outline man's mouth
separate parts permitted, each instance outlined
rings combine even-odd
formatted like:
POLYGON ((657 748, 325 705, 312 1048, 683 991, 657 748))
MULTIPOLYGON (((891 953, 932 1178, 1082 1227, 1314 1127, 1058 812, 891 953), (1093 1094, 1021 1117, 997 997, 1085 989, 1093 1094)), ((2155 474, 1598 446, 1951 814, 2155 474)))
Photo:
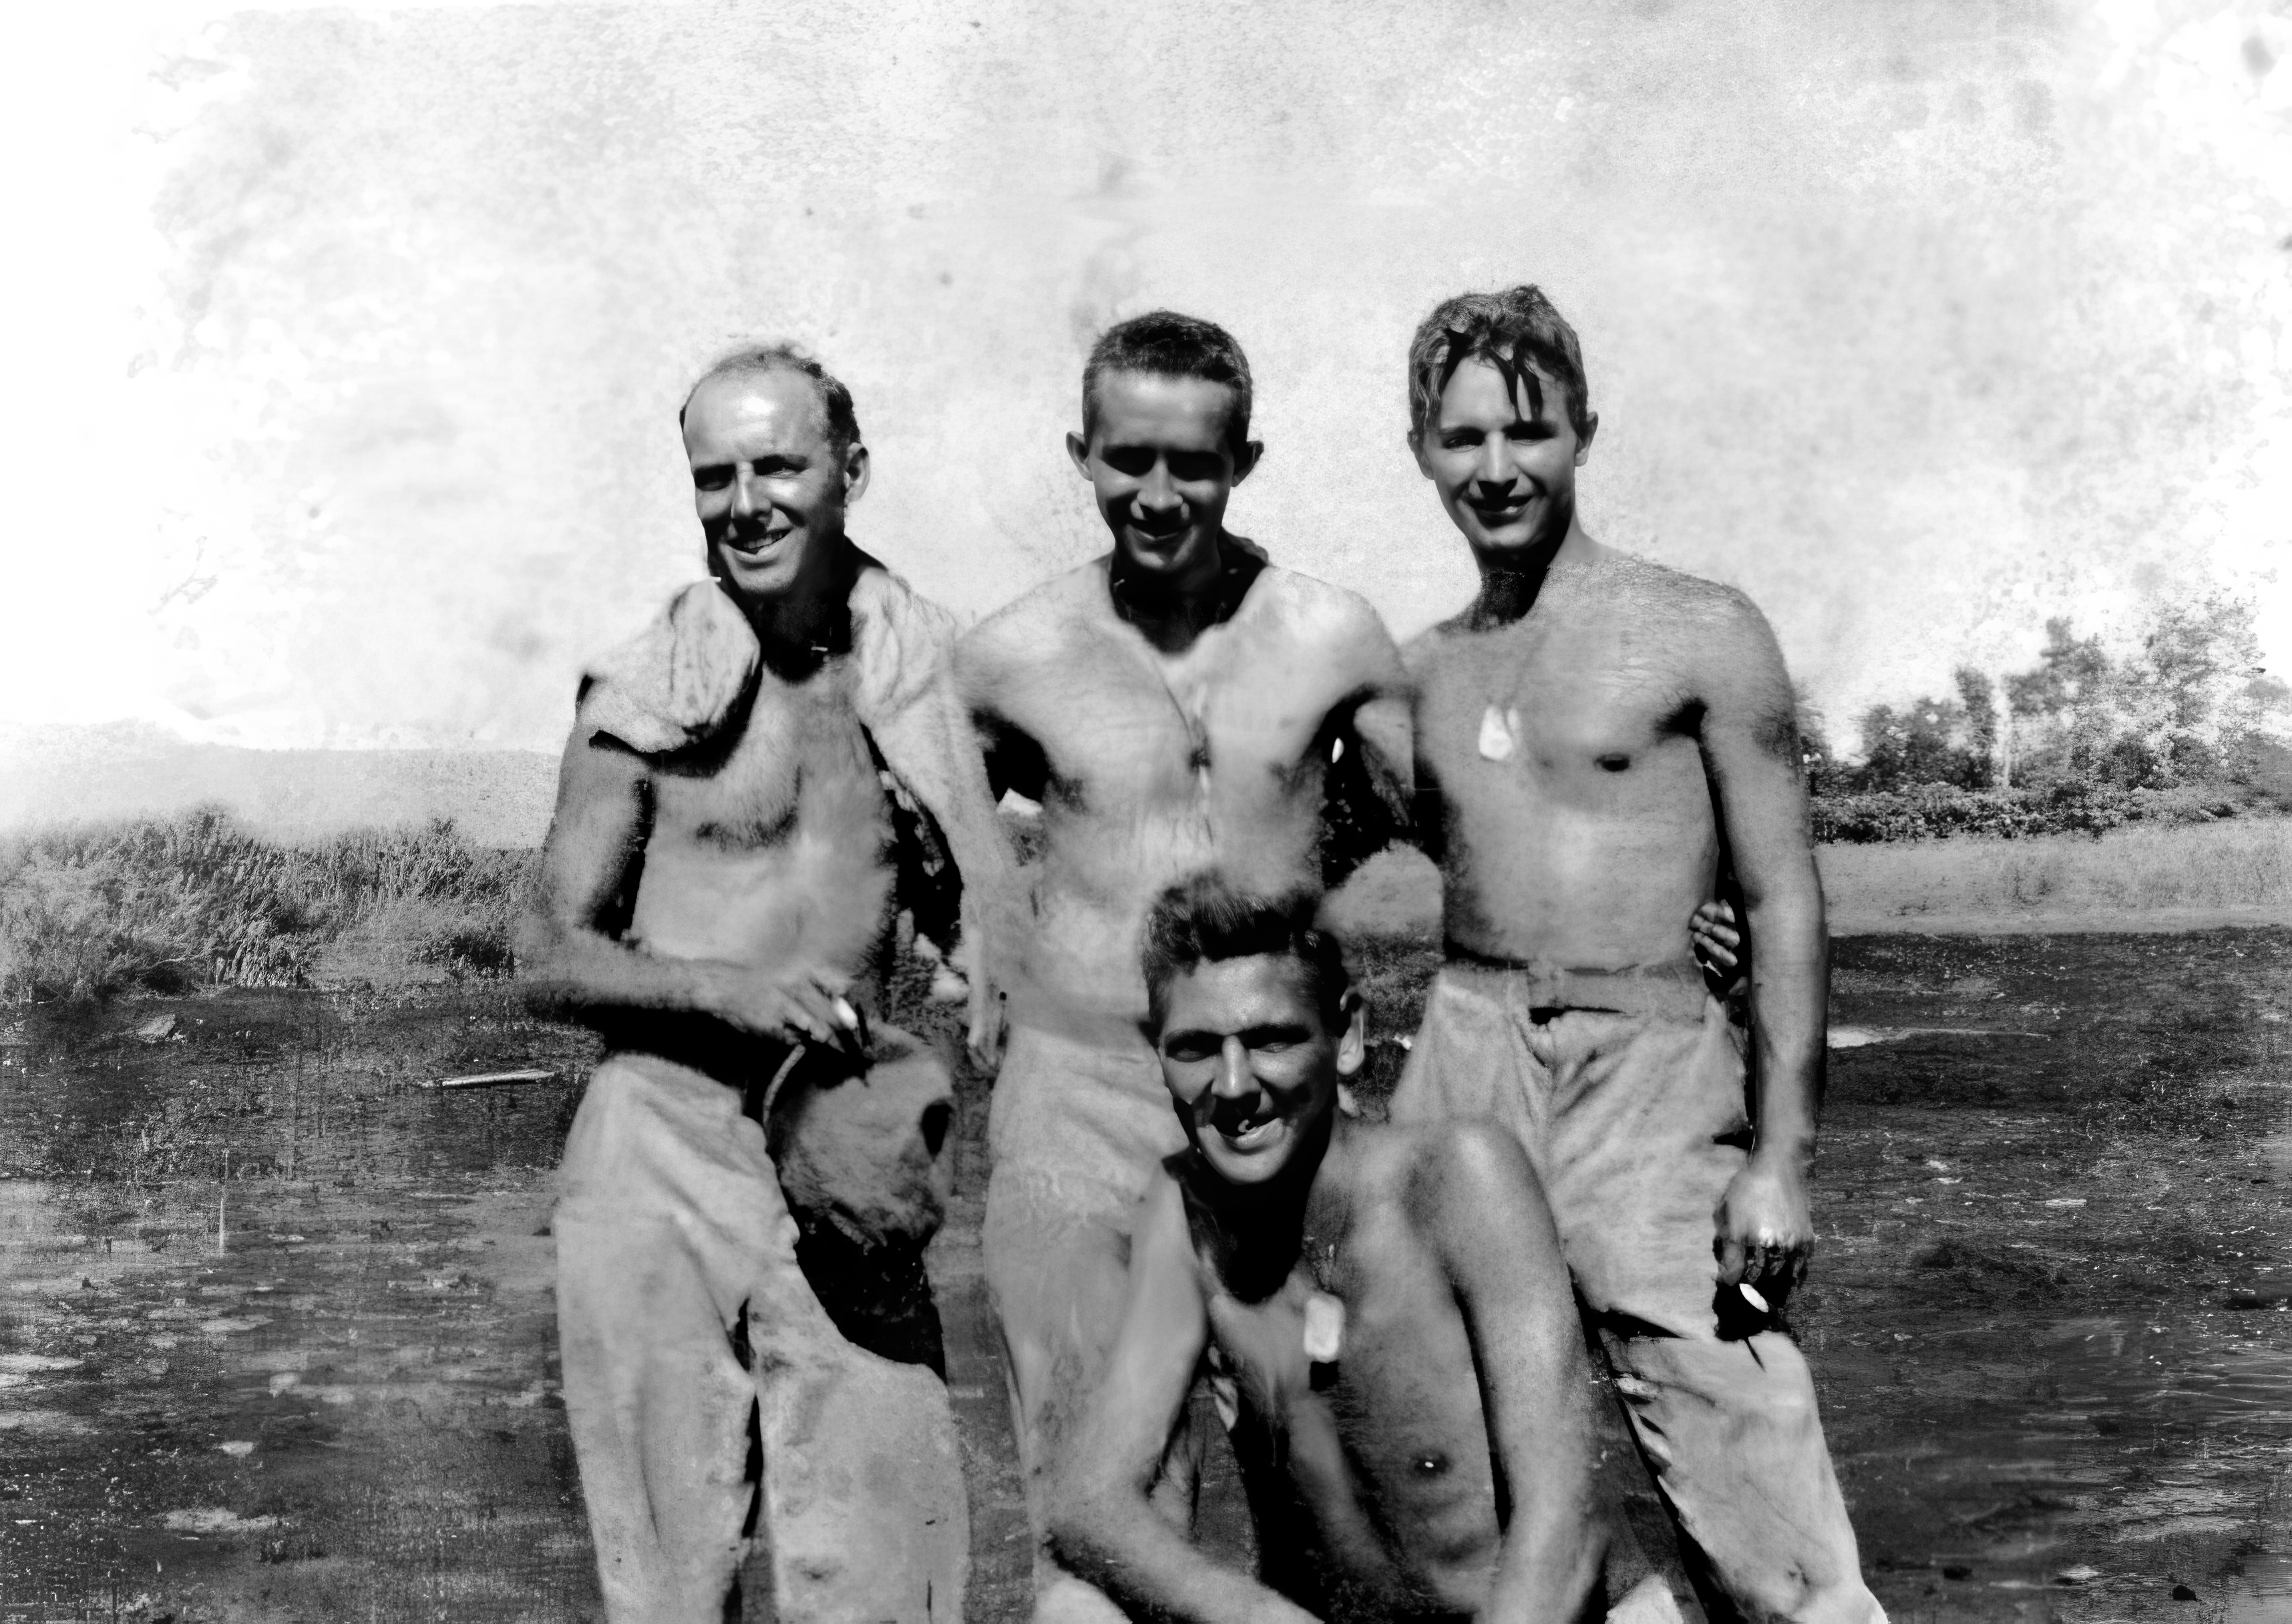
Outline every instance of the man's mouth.
POLYGON ((1132 537, 1140 544, 1158 549, 1166 549, 1182 542, 1190 533, 1188 526, 1181 521, 1157 525, 1144 524, 1133 519, 1125 525, 1132 537))
POLYGON ((1249 1113, 1223 1109, 1213 1111, 1210 1127, 1231 1150, 1246 1153, 1260 1151, 1273 1142, 1286 1127, 1287 1118, 1268 1103, 1249 1113))
POLYGON ((787 538, 790 531, 784 529, 777 531, 733 532, 728 535, 724 544, 728 550, 750 558, 762 556, 787 538))

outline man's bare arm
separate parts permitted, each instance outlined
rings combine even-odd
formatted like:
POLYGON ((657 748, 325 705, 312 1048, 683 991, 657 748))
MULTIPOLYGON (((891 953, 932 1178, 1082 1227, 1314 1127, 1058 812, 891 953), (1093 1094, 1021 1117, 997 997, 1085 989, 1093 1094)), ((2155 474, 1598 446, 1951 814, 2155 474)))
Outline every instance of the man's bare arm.
POLYGON ((1395 692, 1372 691, 1333 713, 1328 727, 1321 863, 1324 885, 1334 890, 1362 863, 1393 843, 1411 837, 1410 813, 1414 798, 1412 726, 1407 699, 1395 692))
POLYGON ((1143 1200, 1133 1239, 1129 1298, 1107 1369, 1059 1467, 1050 1534, 1053 1549, 1063 1563, 1130 1609, 1191 1624, 1313 1624, 1309 1615, 1249 1577, 1211 1563, 1150 1504, 1149 1494, 1190 1389, 1207 1341, 1207 1322, 1181 1194, 1174 1182, 1162 1176, 1143 1200))
POLYGON ((610 738, 577 723, 563 759, 555 814, 543 850, 537 885, 520 925, 516 952, 529 1005, 548 1016, 594 1024, 633 1014, 706 1015, 742 1031, 798 1040, 838 1041, 846 1034, 835 1006, 848 983, 839 975, 819 970, 769 979, 752 969, 722 961, 674 959, 653 955, 622 940, 650 827, 650 789, 644 761, 610 738))
POLYGON ((1600 1585, 1608 1535, 1594 1502, 1594 1389, 1570 1278, 1549 1208, 1524 1152, 1507 1132, 1471 1122, 1449 1127, 1417 1173, 1412 1197, 1424 1203, 1471 1337, 1495 1463, 1511 1507, 1497 1579, 1480 1618, 1492 1624, 1577 1620, 1600 1585))
POLYGON ((1806 1190, 1823 1075, 1828 969, 1824 905, 1812 845, 1793 696, 1780 653, 1763 617, 1747 601, 1730 594, 1705 650, 1703 753, 1715 789, 1723 835, 1742 893, 1752 954, 1750 999, 1757 1099, 1754 1154, 1723 1200, 1716 1243, 1724 1282, 1746 1281, 1778 1305, 1803 1275, 1813 1240, 1806 1190))

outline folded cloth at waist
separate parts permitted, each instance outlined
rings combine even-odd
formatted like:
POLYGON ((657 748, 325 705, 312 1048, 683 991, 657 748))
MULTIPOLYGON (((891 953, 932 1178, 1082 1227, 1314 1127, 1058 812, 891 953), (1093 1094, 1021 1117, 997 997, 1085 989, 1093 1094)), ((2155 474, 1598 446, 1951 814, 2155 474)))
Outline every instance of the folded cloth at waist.
POLYGON ((1510 992, 1530 1012, 1587 1010, 1692 1022, 1700 1021, 1711 994, 1700 967, 1691 958, 1644 966, 1610 967, 1559 966, 1547 960, 1514 960, 1477 952, 1452 940, 1444 942, 1444 974, 1505 980, 1510 992))

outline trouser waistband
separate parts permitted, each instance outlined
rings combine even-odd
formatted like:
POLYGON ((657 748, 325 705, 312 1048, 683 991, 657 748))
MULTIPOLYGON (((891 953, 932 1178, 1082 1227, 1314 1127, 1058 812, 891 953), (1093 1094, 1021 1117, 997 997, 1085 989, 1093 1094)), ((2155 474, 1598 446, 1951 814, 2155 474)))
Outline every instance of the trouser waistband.
POLYGON ((1506 959, 1479 953, 1452 941, 1445 943, 1444 974, 1457 973, 1470 979, 1498 979, 1533 1012, 1579 1010, 1642 1015, 1692 1022, 1700 1020, 1711 996, 1700 969, 1691 958, 1653 965, 1610 968, 1559 966, 1547 961, 1506 959))

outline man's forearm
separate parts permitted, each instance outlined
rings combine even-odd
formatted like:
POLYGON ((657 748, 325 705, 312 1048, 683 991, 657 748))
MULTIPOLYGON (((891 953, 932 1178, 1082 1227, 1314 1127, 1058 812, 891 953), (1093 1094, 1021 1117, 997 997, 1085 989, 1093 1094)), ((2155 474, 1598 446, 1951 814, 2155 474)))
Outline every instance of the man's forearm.
POLYGON ((1749 900, 1747 909, 1749 935, 1754 944, 1750 999, 1757 1087, 1755 1151, 1760 1154, 1787 1157, 1803 1163, 1813 1155, 1826 1039, 1828 983, 1828 941, 1820 889, 1794 887, 1780 896, 1749 900))
POLYGON ((1316 1624, 1311 1615, 1253 1579, 1209 1561, 1158 1513, 1142 1493, 1103 1492, 1087 1497, 1053 1522, 1051 1544, 1060 1561, 1077 1575, 1093 1582, 1126 1607, 1188 1624, 1316 1624))
POLYGON ((594 933, 543 926, 529 928, 520 955, 529 1006, 553 1018, 587 1023, 630 1014, 722 1015, 721 990, 738 971, 728 962, 666 958, 594 933))

